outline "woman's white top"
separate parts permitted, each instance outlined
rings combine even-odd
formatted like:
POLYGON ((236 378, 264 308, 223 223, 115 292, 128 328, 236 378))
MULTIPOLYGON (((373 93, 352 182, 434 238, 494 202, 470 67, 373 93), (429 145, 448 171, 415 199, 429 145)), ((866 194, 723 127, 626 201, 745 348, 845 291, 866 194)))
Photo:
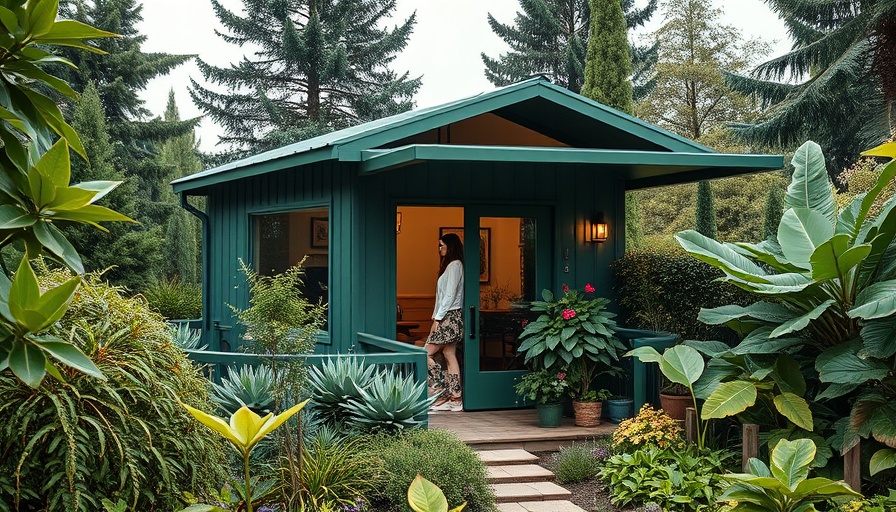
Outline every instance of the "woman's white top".
POLYGON ((463 289, 464 285, 463 264, 458 260, 454 260, 448 264, 443 274, 438 278, 436 294, 435 307, 432 318, 440 322, 449 311, 463 308, 463 289))

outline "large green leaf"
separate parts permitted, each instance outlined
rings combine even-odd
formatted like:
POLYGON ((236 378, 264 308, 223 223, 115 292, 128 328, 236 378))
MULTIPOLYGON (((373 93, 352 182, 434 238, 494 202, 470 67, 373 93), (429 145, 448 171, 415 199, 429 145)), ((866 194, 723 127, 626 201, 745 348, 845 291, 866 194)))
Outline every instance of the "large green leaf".
POLYGON ((677 345, 666 350, 660 363, 661 370, 668 379, 674 382, 690 387, 699 379, 703 372, 705 365, 703 358, 698 351, 691 347, 684 345, 677 345))
POLYGON ((871 285, 859 292, 856 297, 855 307, 848 311, 848 315, 853 318, 861 318, 867 320, 887 317, 896 313, 896 280, 882 281, 871 285))
POLYGON ((802 397, 792 393, 784 392, 774 397, 774 404, 779 413, 780 413, 796 425, 808 431, 813 431, 813 419, 811 411, 807 402, 802 397))
POLYGON ((798 439, 794 441, 785 440, 780 441, 772 451, 770 469, 774 477, 791 490, 795 490, 798 484, 807 478, 809 467, 815 456, 816 448, 814 443, 807 439, 798 439))
POLYGON ((799 364, 795 358, 788 354, 780 354, 777 358, 775 362, 774 368, 770 375, 782 392, 789 392, 801 396, 805 394, 807 386, 799 364))
MULTIPOLYGON (((861 497, 861 494, 851 489, 845 482, 839 481, 833 481, 827 478, 819 477, 804 480, 799 483, 794 491, 795 497, 806 497, 814 495, 819 496, 844 496, 861 497)), ((814 505, 812 508, 796 508, 795 511, 804 512, 808 512, 814 509, 814 505)))
POLYGON ((71 343, 62 340, 42 337, 32 338, 36 344, 54 358, 60 362, 79 371, 100 379, 105 379, 105 377, 96 365, 79 349, 71 343))
POLYGON ((9 204, 5 204, 0 207, 0 230, 11 230, 23 228, 31 226, 37 221, 36 217, 16 206, 9 204))
POLYGON ((722 270, 727 273, 750 282, 764 281, 762 277, 768 274, 763 269, 733 249, 701 234, 693 230, 678 232, 675 238, 686 251, 696 258, 722 270))
MULTIPOLYGON (((811 141, 806 141, 794 154, 792 161, 794 172, 785 197, 785 207, 811 209, 826 219, 833 229, 836 219, 837 207, 832 190, 832 186, 826 169, 824 156, 819 145, 811 141)), ((779 236, 779 241, 783 242, 779 236)))
POLYGON ((862 347, 860 340, 855 340, 846 343, 842 343, 826 350, 816 358, 816 369, 819 373, 820 381, 827 383, 852 384, 863 384, 871 380, 881 380, 887 376, 889 372, 887 365, 877 360, 860 358, 857 354, 862 347))
POLYGON ((36 275, 31 267, 27 258, 22 258, 10 286, 8 303, 12 316, 18 321, 25 318, 29 310, 34 309, 39 300, 40 294, 40 290, 36 275))
POLYGON ((831 239, 834 233, 833 224, 826 219, 821 213, 805 208, 791 208, 784 212, 779 225, 777 235, 783 251, 791 263, 801 268, 807 269, 811 268, 810 260, 812 255, 819 246, 831 239))
POLYGON ((876 451, 872 456, 870 462, 870 475, 873 476, 880 472, 891 468, 896 467, 896 450, 890 448, 887 448, 876 451))
MULTIPOLYGON (((118 37, 116 34, 104 31, 74 20, 60 20, 54 23, 50 31, 38 38, 40 43, 59 44, 63 44, 58 41, 66 42, 84 39, 92 39, 114 37, 118 37)), ((87 48, 97 53, 106 53, 99 49, 92 46, 87 48)))
POLYGON ((69 186, 70 180, 71 164, 69 154, 69 149, 64 139, 59 139, 39 160, 34 167, 40 174, 50 179, 54 187, 64 188, 69 186))
POLYGON ((738 252, 768 265, 782 272, 801 272, 804 270, 789 262, 783 252, 780 245, 776 239, 767 239, 756 244, 741 242, 737 242, 733 244, 738 252))
POLYGON ((881 168, 875 184, 863 197, 860 211, 857 217, 856 222, 857 229, 865 220, 868 213, 881 192, 896 176, 896 160, 892 160, 881 168))
POLYGON ((883 359, 888 358, 896 353, 896 322, 891 319, 878 319, 865 322, 861 330, 861 335, 864 345, 858 354, 861 357, 873 357, 883 359))
POLYGON ((45 368, 46 358, 42 350, 32 344, 23 342, 17 339, 13 344, 8 360, 9 368, 14 374, 26 384, 31 387, 35 387, 39 386, 46 372, 45 368))
POLYGON ((54 226, 46 222, 39 222, 33 227, 34 234, 39 242, 51 253, 58 258, 76 273, 80 274, 84 274, 84 268, 80 256, 72 245, 60 231, 54 226))
POLYGON ((875 235, 871 237, 870 242, 872 247, 871 251, 860 264, 857 279, 857 285, 860 289, 877 280, 888 279, 885 275, 888 261, 892 263, 892 259, 888 257, 893 255, 896 251, 892 244, 896 235, 896 197, 886 203, 882 212, 871 222, 863 226, 871 225, 874 229, 869 229, 869 233, 875 231, 875 235))
POLYGON ((871 252, 872 246, 868 244, 860 244, 849 248, 850 238, 847 234, 836 234, 830 239, 817 247, 809 259, 812 267, 812 276, 815 280, 836 279, 842 279, 851 269, 857 265, 871 252))
POLYGON ((38 332, 48 327, 63 317, 69 306, 81 281, 80 277, 77 276, 46 290, 40 297, 35 306, 35 307, 44 318, 43 324, 30 327, 31 332, 38 332))
POLYGON ((730 350, 734 355, 746 355, 777 354, 787 350, 793 347, 797 347, 808 341, 801 338, 790 337, 782 338, 772 338, 771 333, 774 329, 770 326, 764 326, 754 330, 735 347, 730 350))
POLYGON ((770 338, 776 338, 789 333, 799 331, 808 326, 811 321, 820 317, 828 308, 837 302, 833 299, 829 299, 802 315, 789 319, 774 329, 769 335, 770 338))
POLYGON ((836 234, 845 234, 849 236, 850 240, 854 240, 859 232, 859 225, 857 221, 859 217, 863 200, 867 194, 862 192, 852 199, 848 205, 841 210, 838 216, 837 224, 835 230, 836 234))
POLYGON ((748 306, 744 307, 737 305, 727 305, 709 309, 701 308, 698 314, 698 320, 709 325, 718 325, 725 324, 745 318, 750 318, 766 322, 781 323, 793 318, 793 313, 779 303, 757 302, 748 306))
POLYGON ((739 414, 756 403, 757 391, 754 385, 747 381, 737 380, 720 384, 709 396, 704 403, 701 413, 701 419, 723 418, 739 414))

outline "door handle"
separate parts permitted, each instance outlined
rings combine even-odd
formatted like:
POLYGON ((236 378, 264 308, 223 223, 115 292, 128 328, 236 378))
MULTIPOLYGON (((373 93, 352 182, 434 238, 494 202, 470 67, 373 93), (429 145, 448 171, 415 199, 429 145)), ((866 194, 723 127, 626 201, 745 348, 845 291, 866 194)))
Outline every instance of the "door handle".
POLYGON ((476 326, 477 322, 476 313, 476 306, 469 306, 470 314, 470 323, 469 321, 470 328, 470 332, 469 336, 471 340, 476 338, 476 326))

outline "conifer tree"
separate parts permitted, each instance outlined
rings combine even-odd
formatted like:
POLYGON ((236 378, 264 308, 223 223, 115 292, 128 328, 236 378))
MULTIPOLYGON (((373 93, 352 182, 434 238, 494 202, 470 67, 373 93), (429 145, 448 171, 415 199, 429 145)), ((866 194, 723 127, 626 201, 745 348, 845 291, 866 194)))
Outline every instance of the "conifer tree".
POLYGON ((406 45, 416 20, 415 14, 393 29, 382 28, 384 21, 395 9, 395 0, 241 0, 247 16, 243 17, 212 0, 216 14, 226 31, 220 34, 224 40, 240 46, 251 45, 255 52, 226 68, 213 66, 201 60, 196 61, 206 81, 226 89, 221 93, 192 81, 191 95, 196 105, 225 130, 219 142, 244 150, 260 150, 408 110, 412 107, 412 98, 421 84, 419 78, 410 79, 408 71, 398 75, 387 66, 406 45))
MULTIPOLYGON (((103 275, 110 281, 133 290, 142 290, 157 277, 157 272, 161 259, 162 229, 127 223, 112 223, 107 226, 108 231, 101 231, 87 225, 74 225, 67 229, 70 239, 79 252, 87 271, 100 271, 110 269, 103 275)), ((72 118, 72 126, 79 133, 89 160, 72 159, 72 183, 94 180, 123 181, 121 185, 103 198, 103 204, 133 218, 136 207, 136 188, 134 180, 126 177, 114 166, 115 154, 100 97, 92 82, 88 82, 75 107, 72 118)))
POLYGON ((585 65, 584 83, 581 91, 582 95, 626 113, 632 114, 631 58, 624 15, 619 0, 590 0, 590 32, 585 65))
MULTIPOLYGON (((199 227, 197 219, 178 206, 170 216, 166 231, 166 256, 169 267, 166 272, 171 276, 177 276, 184 283, 195 284, 199 282, 198 264, 200 251, 197 238, 199 227)), ((195 139, 193 132, 174 137, 164 142, 160 149, 160 161, 169 168, 169 178, 173 180, 201 171, 201 163, 198 156, 198 145, 195 139)), ((174 122, 179 121, 180 117, 173 90, 170 90, 164 117, 165 121, 174 122)), ((172 191, 165 196, 176 205, 178 200, 172 191)))
POLYGON ((641 220, 638 194, 631 192, 627 192, 625 196, 625 230, 626 250, 632 250, 640 248, 644 245, 644 238, 641 220))
POLYGON ((771 186, 768 190, 765 202, 765 207, 763 217, 763 231, 762 233, 763 239, 776 238, 777 232, 781 217, 784 210, 784 196, 783 191, 777 187, 771 186))
MULTIPOLYGON (((588 42, 583 36, 589 33, 591 10, 588 0, 520 0, 520 8, 512 25, 500 23, 489 13, 488 22, 493 32, 504 40, 512 50, 495 58, 481 54, 487 79, 498 87, 522 80, 537 74, 545 75, 555 83, 579 94, 584 83, 586 54, 588 50, 588 42)), ((649 91, 653 84, 652 70, 656 60, 657 46, 653 44, 649 46, 632 46, 630 51, 633 73, 631 81, 635 98, 640 98, 649 91)), ((634 0, 621 0, 621 7, 625 15, 626 28, 632 29, 642 26, 652 16, 657 6, 657 0, 650 0, 643 9, 634 8, 634 0)))
POLYGON ((703 180, 698 183, 696 203, 696 224, 694 229, 705 236, 713 239, 717 238, 717 227, 713 196, 711 185, 708 180, 703 180))

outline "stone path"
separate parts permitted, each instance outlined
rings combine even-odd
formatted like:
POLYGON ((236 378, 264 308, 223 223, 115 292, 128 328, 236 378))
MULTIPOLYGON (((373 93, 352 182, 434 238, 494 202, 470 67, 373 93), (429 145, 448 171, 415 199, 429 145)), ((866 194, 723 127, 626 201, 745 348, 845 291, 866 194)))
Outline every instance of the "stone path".
POLYGON ((539 458, 523 449, 506 449, 502 450, 490 450, 477 452, 480 458, 487 467, 490 484, 495 494, 498 510, 502 512, 586 512, 581 508, 567 500, 572 493, 553 482, 554 473, 536 464, 539 458))

